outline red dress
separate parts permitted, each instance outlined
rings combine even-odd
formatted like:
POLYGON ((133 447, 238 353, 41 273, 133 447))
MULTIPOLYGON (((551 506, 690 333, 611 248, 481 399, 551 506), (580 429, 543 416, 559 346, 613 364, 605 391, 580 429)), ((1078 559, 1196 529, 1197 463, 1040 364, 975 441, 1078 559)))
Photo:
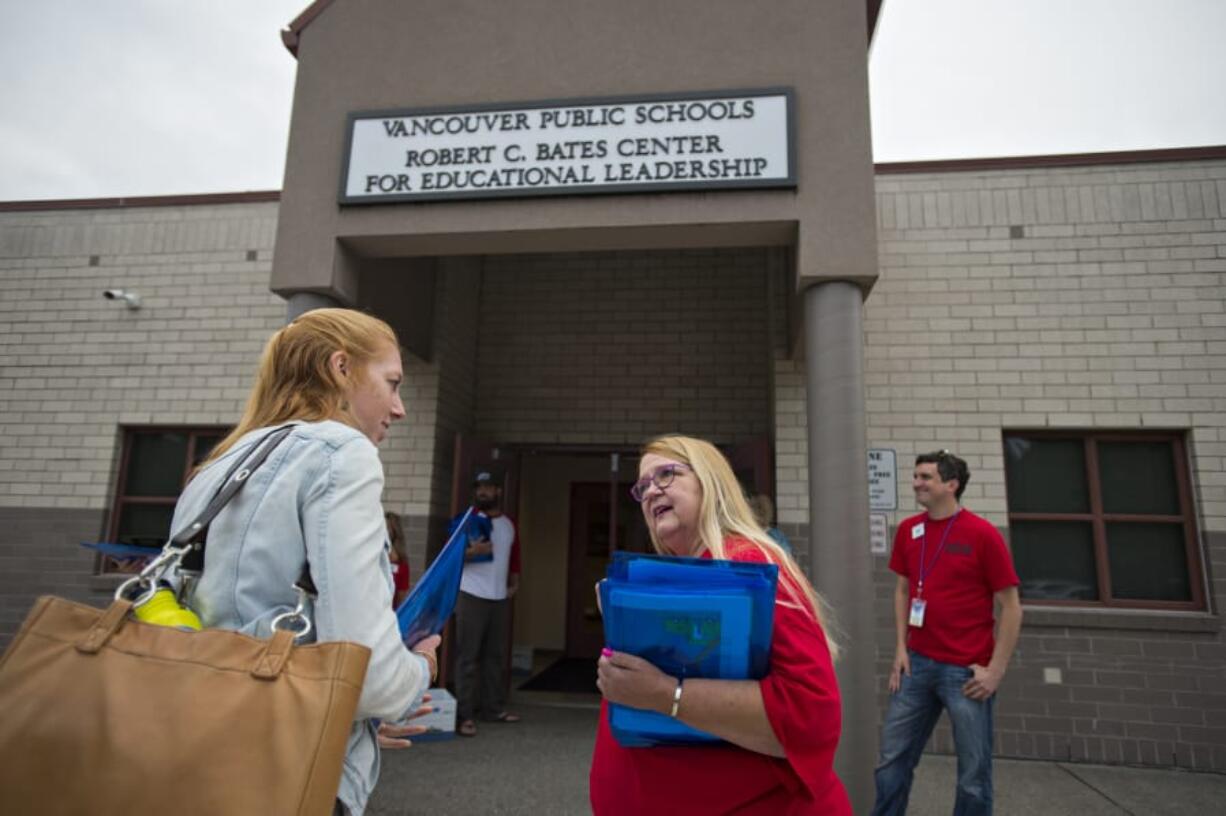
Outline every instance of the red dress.
MULTIPOLYGON (((607 705, 603 702, 590 773, 590 800, 595 816, 719 814, 758 814, 774 816, 809 814, 848 816, 853 812, 845 790, 832 768, 841 727, 841 700, 825 635, 807 611, 785 605, 790 595, 786 591, 777 593, 768 673, 760 682, 767 717, 787 757, 779 759, 733 746, 622 748, 609 730, 607 705)), ((730 560, 766 562, 765 555, 746 540, 729 538, 725 544, 730 560)), ((780 573, 781 590, 787 577, 780 573)))

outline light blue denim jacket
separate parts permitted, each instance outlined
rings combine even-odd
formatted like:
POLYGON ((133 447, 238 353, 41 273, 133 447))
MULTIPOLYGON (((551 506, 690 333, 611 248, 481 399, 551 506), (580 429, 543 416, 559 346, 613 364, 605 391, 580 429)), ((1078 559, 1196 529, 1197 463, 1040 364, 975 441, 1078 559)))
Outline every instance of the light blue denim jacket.
MULTIPOLYGON (((353 815, 362 813, 378 778, 380 759, 372 719, 402 719, 430 681, 428 663, 403 645, 391 605, 393 589, 381 497, 385 476, 375 446, 358 431, 337 421, 298 424, 209 526, 204 573, 187 600, 206 626, 230 629, 265 639, 271 635, 270 619, 297 606, 296 584, 306 558, 319 595, 310 611, 314 627, 308 641, 352 641, 368 646, 372 652, 349 742, 338 796, 353 815)), ((229 452, 200 471, 185 488, 175 509, 172 532, 178 532, 205 508, 236 458, 248 455, 271 427, 245 434, 229 452)))

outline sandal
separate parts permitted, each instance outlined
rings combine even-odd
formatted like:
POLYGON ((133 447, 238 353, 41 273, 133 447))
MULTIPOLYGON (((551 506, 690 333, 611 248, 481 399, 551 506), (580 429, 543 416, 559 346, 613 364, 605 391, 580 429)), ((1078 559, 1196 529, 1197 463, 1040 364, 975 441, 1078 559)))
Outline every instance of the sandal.
POLYGON ((475 722, 470 719, 461 722, 457 729, 457 734, 466 737, 474 737, 477 733, 477 728, 475 722))
POLYGON ((509 724, 517 723, 521 721, 521 716, 505 711, 504 711, 489 719, 491 722, 509 724))

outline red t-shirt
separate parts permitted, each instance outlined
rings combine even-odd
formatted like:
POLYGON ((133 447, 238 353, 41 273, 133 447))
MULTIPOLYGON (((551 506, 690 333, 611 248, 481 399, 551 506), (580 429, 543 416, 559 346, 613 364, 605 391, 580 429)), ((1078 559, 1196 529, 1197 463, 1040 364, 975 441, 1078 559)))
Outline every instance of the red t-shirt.
MULTIPOLYGON (((596 816, 634 814, 641 816, 685 816, 689 814, 760 814, 764 816, 798 816, 805 814, 848 816, 852 813, 846 791, 832 768, 841 727, 841 701, 825 635, 807 611, 783 605, 789 601, 782 573, 775 606, 768 674, 760 682, 767 717, 787 756, 782 760, 733 746, 622 748, 609 731, 607 705, 602 705, 590 775, 590 801, 596 816)), ((743 538, 726 541, 731 560, 765 562, 767 557, 743 538)))
POLYGON ((407 562, 403 559, 392 563, 393 579, 394 587, 395 591, 408 591, 410 584, 410 568, 407 562))
POLYGON ((922 598, 926 603, 922 627, 908 626, 907 647, 933 660, 961 666, 988 665, 994 648, 994 593, 1019 583, 1008 548, 993 524, 965 509, 961 509, 952 517, 934 521, 924 513, 905 519, 898 527, 889 566, 891 570, 909 580, 911 600, 917 599, 921 553, 925 558, 922 598))

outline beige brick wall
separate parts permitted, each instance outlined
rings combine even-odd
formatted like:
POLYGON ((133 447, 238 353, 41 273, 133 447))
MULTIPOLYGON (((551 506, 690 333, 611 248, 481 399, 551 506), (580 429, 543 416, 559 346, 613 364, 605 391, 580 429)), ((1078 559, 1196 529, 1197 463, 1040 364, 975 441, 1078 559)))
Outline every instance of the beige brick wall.
MULTIPOLYGON (((1007 530, 1001 428, 1182 429, 1188 432, 1192 473, 1213 611, 1226 601, 1226 286, 1226 163, 1221 160, 1181 163, 887 175, 877 177, 880 277, 864 306, 867 443, 897 450, 899 512, 888 514, 891 532, 901 518, 916 511, 910 488, 910 466, 916 453, 947 446, 967 458, 973 474, 964 498, 967 505, 1007 530)), ((1226 698, 1221 693, 1226 653, 1220 622, 1215 617, 1047 611, 1029 607, 1019 647, 999 695, 995 752, 1004 756, 1226 770, 1226 698), (1045 683, 1044 669, 1060 669, 1062 684, 1045 683)), ((802 548, 808 540, 807 460, 804 363, 775 355, 777 462, 780 520, 802 548)), ((874 568, 879 679, 889 672, 894 640, 890 601, 895 579, 880 556, 874 568)), ((952 752, 951 733, 942 723, 929 748, 952 752)))
MULTIPOLYGON (((1226 286, 1226 161, 1184 163, 884 176, 877 178, 880 279, 865 309, 867 427, 870 446, 898 450, 900 511, 890 516, 891 526, 915 508, 908 482, 911 460, 918 451, 949 446, 966 457, 973 472, 964 501, 1003 529, 1007 527, 1001 428, 1187 429, 1200 528, 1209 572, 1220 572, 1226 523, 1226 286)), ((1226 731, 1218 727, 1226 704, 1220 696, 1224 650, 1221 630, 1210 620, 1170 620, 1140 614, 1130 621, 1085 611, 1052 616, 1029 606, 1021 642, 1000 694, 996 746, 1001 755, 1226 769, 1226 731), (1051 667, 1063 672, 1061 685, 1045 684, 1043 672, 1051 667), (1120 627, 1153 627, 1153 632, 1123 631, 1120 627)), ((881 557, 877 562, 879 668, 885 674, 893 647, 887 600, 894 581, 881 557)), ((1226 598, 1226 581, 1209 586, 1214 609, 1226 598)), ((943 725, 933 742, 938 750, 952 750, 950 734, 943 725)))
MULTIPOLYGON (((406 419, 393 426, 387 440, 379 447, 386 478, 384 501, 388 509, 408 516, 423 517, 430 515, 434 486, 435 446, 440 370, 437 361, 424 361, 407 352, 403 356, 404 381, 400 392, 406 409, 406 419)), ((418 565, 415 561, 412 565, 416 574, 418 565)))
MULTIPOLYGON (((111 500, 121 424, 232 424, 241 412, 263 343, 285 321, 285 302, 267 290, 278 204, 265 203, 0 213, 0 506, 107 508, 111 500), (135 312, 100 295, 106 288, 124 288, 141 294, 143 306, 135 312)), ((388 479, 388 503, 400 512, 423 515, 431 511, 440 366, 407 356, 403 394, 409 419, 395 428, 383 452, 388 479)), ((460 287, 440 285, 438 326, 447 326, 446 309, 460 287)), ((450 353, 446 340, 436 345, 444 358, 450 353)))
POLYGON ((260 348, 270 332, 284 321, 285 304, 267 289, 278 204, 266 203, 0 213, 0 507, 107 508, 110 499, 121 424, 230 424, 241 409, 260 348), (141 294, 143 308, 134 312, 100 295, 107 288, 124 288, 141 294))
MULTIPOLYGON (((908 464, 918 451, 947 446, 966 456, 974 475, 966 493, 966 502, 1001 526, 1006 522, 1000 428, 1188 428, 1203 529, 1226 530, 1226 161, 1191 162, 877 176, 880 277, 865 305, 864 323, 868 445, 898 451, 900 507, 911 509, 908 464)), ((807 521, 803 364, 776 359, 781 519, 798 524, 807 521)))
POLYGON ((1185 163, 879 177, 877 185, 881 277, 866 306, 865 323, 868 432, 872 446, 897 448, 902 463, 920 449, 948 446, 963 452, 975 474, 967 490, 967 502, 1002 525, 1006 514, 1000 428, 1189 428, 1193 469, 1204 530, 1226 530, 1226 470, 1223 466, 1226 419, 1226 161, 1185 163))
MULTIPOLYGON (((974 474, 965 501, 999 526, 1006 526, 1001 427, 1175 428, 1188 430, 1198 518, 1206 543, 1215 609, 1226 596, 1226 161, 878 176, 879 280, 864 309, 868 444, 898 452, 900 516, 911 511, 909 463, 917 451, 949 446, 968 458, 974 474)), ((450 500, 451 443, 457 429, 512 443, 633 445, 648 435, 674 429, 732 443, 774 432, 780 521, 803 549, 808 541, 804 362, 789 359, 787 256, 777 250, 745 250, 504 256, 440 261, 432 360, 405 357, 407 419, 384 446, 388 506, 407 517, 417 575, 450 500)), ((267 287, 277 204, 205 204, 186 206, 0 213, 0 506, 7 520, 0 538, 0 646, 38 591, 88 595, 91 559, 75 544, 101 523, 109 506, 121 424, 226 424, 238 417, 262 342, 284 320, 285 306, 267 287), (105 287, 139 291, 145 306, 135 313, 100 296, 105 287)), ((1107 619, 1051 623, 1031 615, 1000 701, 997 749, 1006 755, 1226 769, 1221 683, 1226 647, 1212 620, 1149 623, 1142 635, 1107 619), (1043 684, 1042 668, 1064 668, 1064 685, 1043 684)), ((876 560, 881 673, 891 647, 885 560, 876 560)), ((935 745, 948 751, 948 733, 941 729, 935 745)))

